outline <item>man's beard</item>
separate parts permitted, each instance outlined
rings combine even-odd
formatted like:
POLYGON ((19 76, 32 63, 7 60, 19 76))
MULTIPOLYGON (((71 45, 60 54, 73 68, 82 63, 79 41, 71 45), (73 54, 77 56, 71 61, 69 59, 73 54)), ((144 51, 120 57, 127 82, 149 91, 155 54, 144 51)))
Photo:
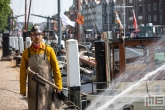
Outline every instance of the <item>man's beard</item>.
POLYGON ((36 39, 33 41, 35 45, 39 45, 41 41, 42 40, 36 39))

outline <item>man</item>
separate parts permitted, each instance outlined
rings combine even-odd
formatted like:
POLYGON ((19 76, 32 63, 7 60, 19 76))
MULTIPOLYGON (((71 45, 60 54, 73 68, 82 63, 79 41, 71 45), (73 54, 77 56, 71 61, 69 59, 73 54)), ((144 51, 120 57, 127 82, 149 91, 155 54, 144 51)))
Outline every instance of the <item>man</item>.
MULTIPOLYGON (((26 80, 27 76, 26 69, 29 67, 35 72, 37 73, 44 78, 52 82, 52 73, 54 74, 54 78, 55 84, 58 88, 58 89, 56 92, 60 94, 62 90, 62 80, 60 71, 56 57, 55 53, 53 49, 53 48, 48 45, 45 45, 42 41, 43 33, 38 26, 33 26, 31 30, 30 36, 32 41, 32 43, 30 47, 25 49, 23 52, 21 60, 20 73, 20 94, 24 96, 26 96, 26 80)), ((53 110, 55 109, 55 105, 54 105, 52 96, 53 94, 53 88, 47 84, 43 87, 44 86, 39 85, 34 81, 32 79, 33 74, 28 74, 28 106, 29 110, 36 110, 36 108, 39 110, 53 110), (38 99, 36 99, 36 97, 38 94, 38 99), (38 91, 38 93, 35 92, 38 91)))

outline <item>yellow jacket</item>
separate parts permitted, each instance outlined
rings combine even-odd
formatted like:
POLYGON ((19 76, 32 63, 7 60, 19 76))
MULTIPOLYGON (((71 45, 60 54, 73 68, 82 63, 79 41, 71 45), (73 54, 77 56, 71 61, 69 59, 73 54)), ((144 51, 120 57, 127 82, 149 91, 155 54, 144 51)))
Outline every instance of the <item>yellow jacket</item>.
MULTIPOLYGON (((47 55, 46 53, 49 63, 50 61, 51 68, 52 66, 54 77, 55 83, 58 88, 58 89, 62 89, 62 80, 60 71, 56 57, 55 53, 52 47, 51 47, 47 45, 47 55)), ((25 93, 26 93, 26 79, 27 77, 26 68, 28 64, 28 56, 29 58, 28 54, 29 56, 28 48, 26 49, 24 50, 22 56, 21 60, 20 73, 20 94, 25 93)), ((45 48, 45 44, 43 43, 41 43, 40 48, 36 50, 37 49, 34 49, 32 45, 29 47, 30 49, 30 53, 31 55, 36 54, 40 54, 44 53, 45 48)))

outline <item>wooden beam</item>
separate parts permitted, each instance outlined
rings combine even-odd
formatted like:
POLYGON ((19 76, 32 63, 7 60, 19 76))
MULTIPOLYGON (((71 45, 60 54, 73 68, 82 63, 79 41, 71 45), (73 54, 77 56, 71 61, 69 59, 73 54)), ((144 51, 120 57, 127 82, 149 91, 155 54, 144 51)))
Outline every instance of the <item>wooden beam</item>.
POLYGON ((125 64, 126 66, 125 62, 126 64, 125 59, 125 45, 123 43, 119 43, 119 66, 120 74, 124 73, 125 69, 125 64))
POLYGON ((115 71, 115 67, 114 54, 114 46, 112 46, 112 59, 111 57, 112 61, 112 64, 111 62, 112 66, 112 73, 110 74, 111 80, 111 82, 114 77, 115 71))

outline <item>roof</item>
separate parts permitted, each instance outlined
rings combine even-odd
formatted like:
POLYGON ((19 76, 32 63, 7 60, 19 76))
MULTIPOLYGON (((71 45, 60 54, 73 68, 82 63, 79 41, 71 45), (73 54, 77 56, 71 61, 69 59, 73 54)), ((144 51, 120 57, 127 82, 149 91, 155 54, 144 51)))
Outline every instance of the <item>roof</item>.
MULTIPOLYGON (((143 55, 143 52, 137 50, 132 48, 126 48, 125 51, 125 59, 129 59, 139 57, 143 55)), ((115 49, 114 54, 114 61, 119 61, 119 49, 115 49)))

